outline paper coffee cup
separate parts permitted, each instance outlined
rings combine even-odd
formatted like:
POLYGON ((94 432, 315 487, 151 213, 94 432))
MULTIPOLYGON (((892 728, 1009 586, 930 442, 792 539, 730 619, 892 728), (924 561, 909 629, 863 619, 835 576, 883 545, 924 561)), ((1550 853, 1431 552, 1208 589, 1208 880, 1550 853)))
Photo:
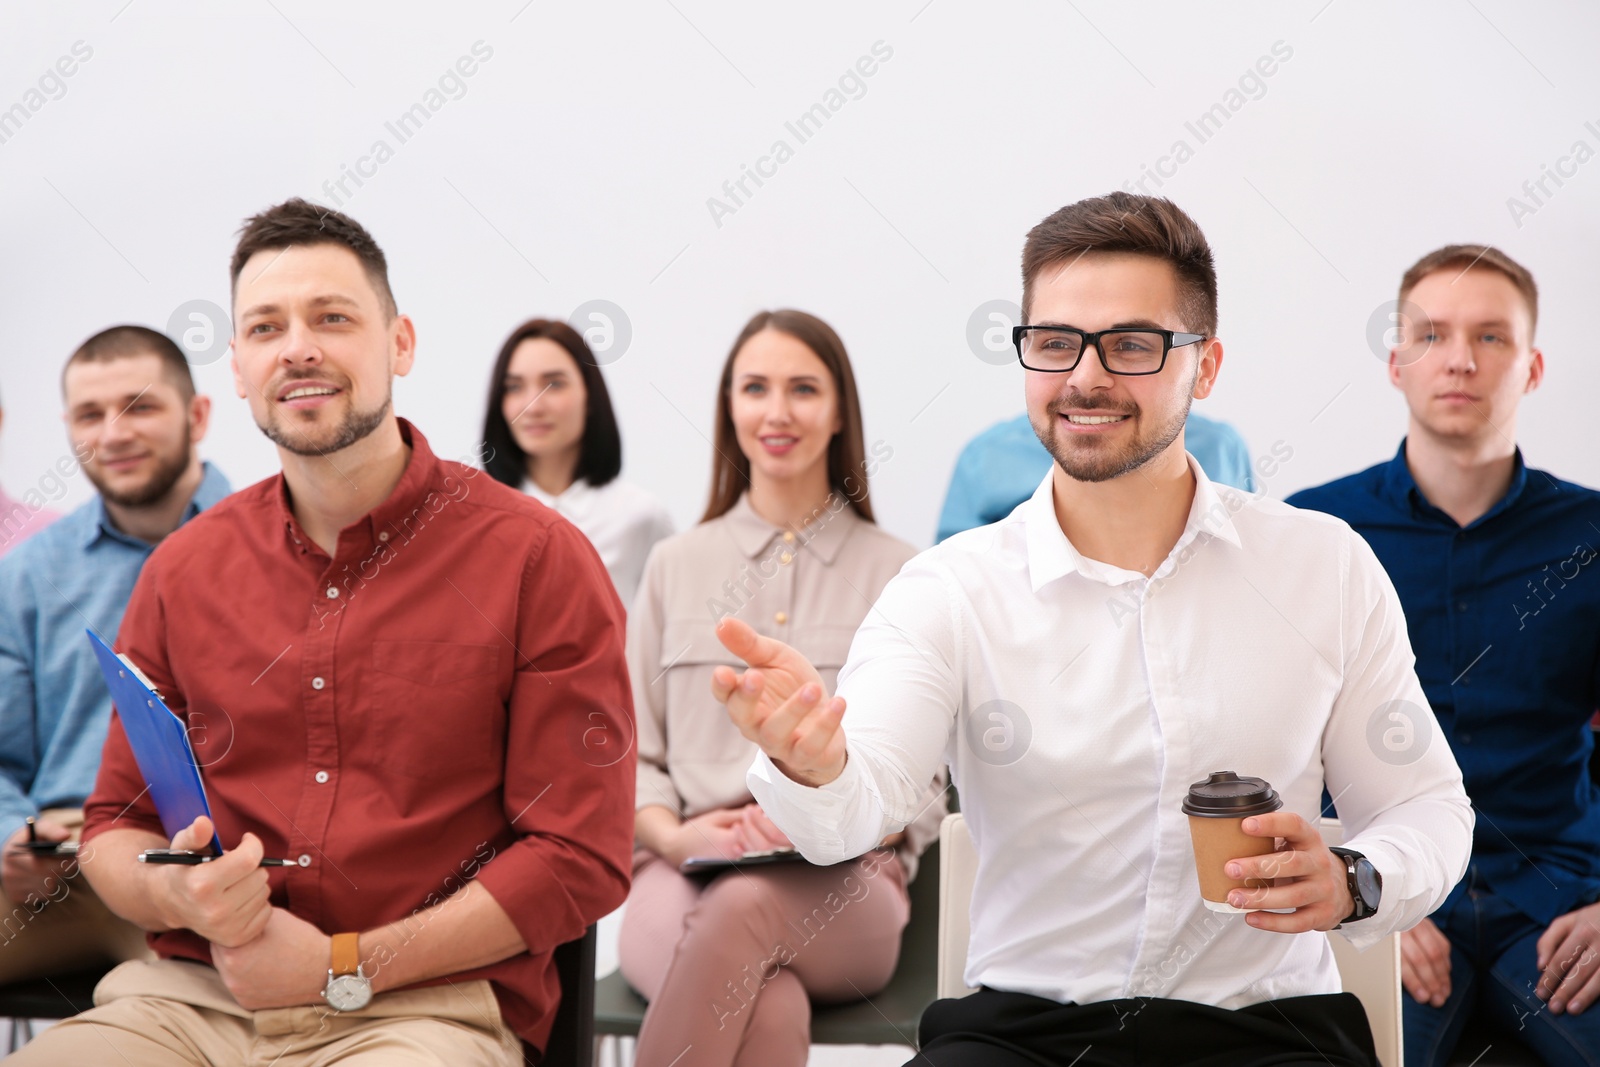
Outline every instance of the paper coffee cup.
POLYGON ((1269 854, 1275 850, 1275 838, 1248 835, 1241 829, 1244 818, 1279 810, 1282 806, 1281 798, 1265 780, 1253 777, 1241 777, 1230 770, 1211 773, 1206 780, 1192 784, 1182 807, 1189 820, 1201 895, 1205 906, 1213 911, 1237 913, 1253 909, 1237 908, 1227 903, 1228 892, 1237 888, 1254 889, 1270 886, 1272 881, 1261 879, 1235 879, 1225 874, 1225 865, 1230 860, 1269 854))

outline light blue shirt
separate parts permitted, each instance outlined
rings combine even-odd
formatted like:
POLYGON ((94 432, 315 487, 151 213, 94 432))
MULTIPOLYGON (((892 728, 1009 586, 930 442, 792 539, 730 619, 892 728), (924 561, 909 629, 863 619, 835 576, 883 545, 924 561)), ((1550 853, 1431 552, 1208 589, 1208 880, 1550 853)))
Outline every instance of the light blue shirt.
MULTIPOLYGON (((939 520, 936 541, 942 541, 962 531, 1000 521, 1034 493, 1053 461, 1024 414, 992 426, 970 441, 960 453, 939 520)), ((1190 410, 1185 429, 1185 446, 1212 481, 1251 492, 1255 489, 1249 452, 1241 435, 1229 424, 1202 416, 1190 410)))
MULTIPOLYGON (((137 578, 154 545, 116 530, 99 496, 28 539, 0 560, 0 841, 45 807, 80 807, 93 788, 110 719, 111 701, 84 630, 91 627, 113 644, 137 578)), ((232 492, 226 478, 207 462, 200 485, 183 514, 185 523, 232 492)))

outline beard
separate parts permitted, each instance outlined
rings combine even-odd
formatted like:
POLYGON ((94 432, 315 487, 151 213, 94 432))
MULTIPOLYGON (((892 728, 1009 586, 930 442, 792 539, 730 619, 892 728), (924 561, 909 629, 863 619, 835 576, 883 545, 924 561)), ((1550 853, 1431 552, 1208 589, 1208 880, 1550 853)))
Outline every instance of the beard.
POLYGON ((266 437, 279 447, 296 455, 310 457, 325 456, 345 449, 368 436, 378 428, 389 414, 392 406, 392 382, 381 404, 375 408, 365 412, 350 408, 339 423, 319 435, 306 428, 284 424, 270 406, 264 421, 258 420, 258 427, 266 437))
POLYGON ((126 488, 114 488, 98 468, 98 463, 86 463, 81 467, 90 481, 105 500, 124 508, 144 508, 163 500, 171 491, 189 467, 192 451, 192 438, 191 427, 185 420, 180 443, 170 451, 156 454, 156 466, 141 484, 126 488))
POLYGON ((1143 467, 1165 451, 1182 433, 1192 402, 1193 377, 1183 391, 1183 404, 1168 419, 1142 432, 1136 429, 1141 410, 1137 405, 1120 406, 1103 400, 1095 401, 1076 393, 1053 401, 1046 407, 1046 424, 1033 423, 1036 435, 1065 474, 1077 481, 1095 483, 1108 481, 1143 467), (1127 415, 1137 424, 1131 440, 1119 445, 1086 436, 1077 440, 1065 440, 1059 429, 1062 410, 1068 409, 1127 415))

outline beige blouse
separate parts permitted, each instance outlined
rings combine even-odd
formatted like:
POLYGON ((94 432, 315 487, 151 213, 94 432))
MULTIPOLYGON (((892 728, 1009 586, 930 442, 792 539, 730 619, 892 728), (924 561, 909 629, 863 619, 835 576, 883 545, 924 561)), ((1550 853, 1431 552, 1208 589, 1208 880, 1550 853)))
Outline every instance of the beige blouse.
MULTIPOLYGON (((917 550, 863 519, 836 494, 827 509, 802 528, 784 530, 757 516, 745 495, 727 514, 657 543, 647 560, 637 599, 628 614, 627 651, 638 731, 637 808, 663 804, 683 818, 751 802, 745 776, 757 753, 711 694, 711 674, 717 665, 745 668, 715 637, 714 625, 729 613, 749 623, 757 632, 790 644, 814 664, 832 695, 855 632, 883 588, 917 550)), ((909 827, 899 851, 909 876, 915 872, 915 858, 935 839, 947 808, 942 777, 930 786, 923 812, 909 827)))

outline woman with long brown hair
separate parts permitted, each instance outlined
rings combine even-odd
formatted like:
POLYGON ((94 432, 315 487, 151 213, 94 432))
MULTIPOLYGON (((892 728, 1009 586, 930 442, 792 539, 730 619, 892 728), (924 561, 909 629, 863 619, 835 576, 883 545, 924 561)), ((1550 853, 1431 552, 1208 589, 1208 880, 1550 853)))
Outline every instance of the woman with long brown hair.
POLYGON ((905 887, 945 811, 940 787, 931 785, 923 816, 879 849, 848 864, 821 869, 801 861, 745 866, 745 854, 792 847, 753 801, 744 781, 757 750, 739 734, 711 693, 711 672, 720 664, 740 666, 715 637, 716 622, 729 613, 802 651, 832 687, 856 629, 883 587, 916 550, 875 526, 868 489, 868 472, 893 453, 884 445, 867 453, 853 374, 842 342, 828 324, 802 311, 759 312, 741 331, 722 369, 718 395, 710 500, 700 526, 660 543, 650 556, 628 627, 628 655, 638 727, 635 876, 619 939, 623 974, 651 1003, 638 1040, 638 1067, 667 1067, 693 1045, 693 1064, 799 1067, 808 1059, 810 1001, 850 1000, 881 990, 893 973, 908 912, 905 887), (709 857, 739 864, 708 876, 681 873, 684 861, 709 857))

